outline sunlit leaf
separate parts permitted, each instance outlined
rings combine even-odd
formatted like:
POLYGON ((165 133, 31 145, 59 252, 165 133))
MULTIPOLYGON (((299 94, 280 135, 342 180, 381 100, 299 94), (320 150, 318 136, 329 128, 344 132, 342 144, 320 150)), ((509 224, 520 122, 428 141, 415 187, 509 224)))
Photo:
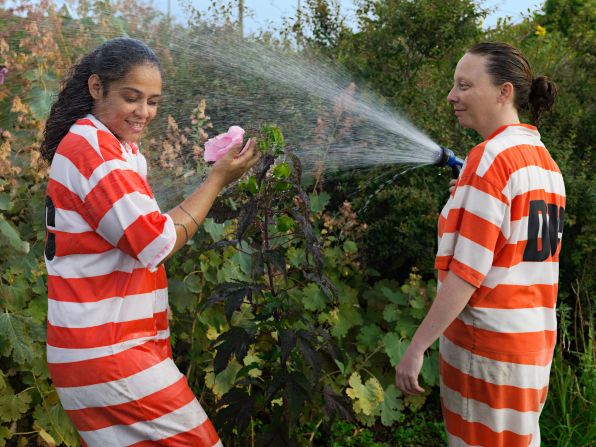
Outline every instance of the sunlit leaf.
POLYGON ((277 165, 276 165, 273 170, 273 176, 279 179, 285 179, 289 177, 291 172, 291 169, 288 163, 281 163, 277 165))
POLYGON ((352 399, 354 411, 357 413, 362 413, 365 415, 371 415, 376 408, 383 402, 384 395, 384 391, 376 377, 371 377, 363 384, 359 372, 355 372, 350 376, 349 383, 350 386, 346 390, 347 395, 352 399))

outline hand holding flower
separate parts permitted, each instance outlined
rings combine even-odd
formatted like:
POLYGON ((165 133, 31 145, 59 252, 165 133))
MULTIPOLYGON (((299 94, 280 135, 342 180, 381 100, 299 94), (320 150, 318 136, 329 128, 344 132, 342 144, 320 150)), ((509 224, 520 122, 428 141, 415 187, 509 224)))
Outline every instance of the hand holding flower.
MULTIPOLYGON (((231 126, 226 133, 222 134, 208 140, 205 144, 204 160, 208 162, 214 162, 222 158, 234 147, 242 144, 245 131, 240 126, 231 126)), ((243 154, 247 150, 249 143, 247 142, 239 155, 243 154)))

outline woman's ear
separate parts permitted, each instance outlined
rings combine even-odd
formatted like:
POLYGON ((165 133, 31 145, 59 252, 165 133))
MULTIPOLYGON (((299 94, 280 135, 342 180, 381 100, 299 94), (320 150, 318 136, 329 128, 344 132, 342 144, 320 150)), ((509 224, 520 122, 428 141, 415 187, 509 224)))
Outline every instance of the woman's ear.
POLYGON ((91 97, 95 100, 102 98, 103 94, 103 85, 100 78, 97 74, 92 74, 88 79, 88 86, 91 97))
POLYGON ((505 104, 510 101, 513 102, 514 98, 514 88, 511 82, 506 82, 501 86, 499 94, 498 101, 499 102, 505 104))

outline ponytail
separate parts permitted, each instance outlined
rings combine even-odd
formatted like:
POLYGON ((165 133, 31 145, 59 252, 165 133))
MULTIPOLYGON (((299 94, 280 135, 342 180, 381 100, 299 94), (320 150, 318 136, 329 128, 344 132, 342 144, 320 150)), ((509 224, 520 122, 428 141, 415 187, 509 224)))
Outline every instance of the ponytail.
POLYGON ((557 95, 557 86, 552 80, 545 76, 538 76, 533 79, 529 96, 529 109, 534 122, 538 122, 543 112, 548 111, 552 108, 555 99, 557 95))
POLYGON ((515 106, 518 111, 529 110, 532 120, 536 123, 544 112, 552 108, 557 92, 557 87, 552 80, 544 76, 534 77, 532 70, 528 61, 519 49, 503 42, 485 42, 474 45, 467 52, 487 57, 486 70, 494 85, 500 85, 508 82, 513 85, 515 94, 514 98, 515 106))

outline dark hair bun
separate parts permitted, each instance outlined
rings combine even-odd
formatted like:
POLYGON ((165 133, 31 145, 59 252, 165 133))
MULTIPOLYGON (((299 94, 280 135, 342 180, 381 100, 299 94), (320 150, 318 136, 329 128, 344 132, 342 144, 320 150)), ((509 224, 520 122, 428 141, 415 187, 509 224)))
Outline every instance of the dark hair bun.
POLYGON ((551 109, 557 94, 557 89, 556 84, 552 80, 545 76, 539 76, 534 78, 533 77, 529 98, 529 106, 534 121, 537 121, 542 113, 551 109))

